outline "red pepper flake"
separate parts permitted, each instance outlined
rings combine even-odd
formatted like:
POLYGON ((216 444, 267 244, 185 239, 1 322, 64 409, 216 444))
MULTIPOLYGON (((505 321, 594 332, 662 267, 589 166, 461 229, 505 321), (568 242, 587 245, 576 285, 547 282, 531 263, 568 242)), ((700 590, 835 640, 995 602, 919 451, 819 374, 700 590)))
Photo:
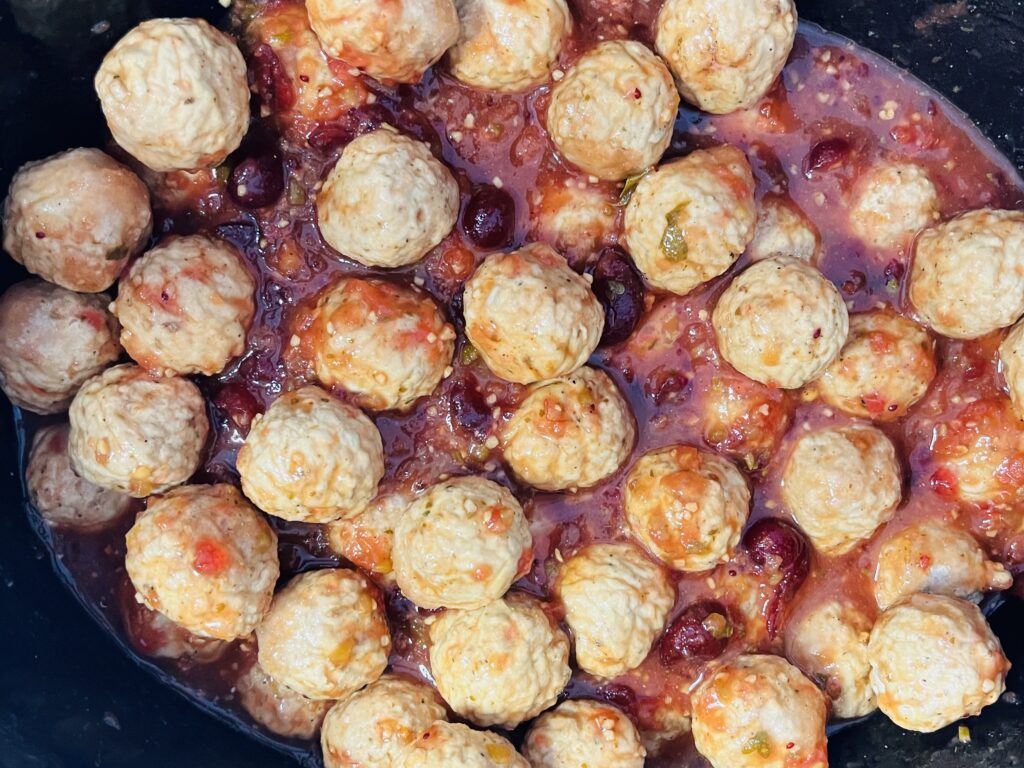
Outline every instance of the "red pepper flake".
POLYGON ((229 564, 230 556, 226 549, 221 543, 209 538, 202 538, 196 544, 193 562, 193 568, 197 573, 207 576, 215 576, 223 572, 229 564))
POLYGON ((43 239, 47 236, 46 235, 44 231, 36 231, 34 236, 38 239, 43 239))
POLYGON ((883 412, 886 408, 886 401, 878 394, 876 393, 864 394, 860 399, 863 405, 871 415, 877 415, 883 412))
POLYGON ((932 476, 930 480, 930 484, 933 491, 940 496, 948 498, 956 496, 957 479, 955 475, 951 469, 947 467, 940 467, 932 476))
POLYGON ((786 748, 787 750, 792 749, 795 747, 795 743, 791 741, 786 744, 786 748))
POLYGON ((638 100, 642 98, 642 93, 640 89, 639 88, 635 88, 633 94, 633 98, 637 100, 638 100))
POLYGON ((309 76, 304 74, 300 74, 299 77, 300 81, 308 83, 309 81, 309 76))
POLYGON ((820 338, 821 334, 822 333, 821 328, 816 328, 813 334, 813 338, 816 339, 820 338))

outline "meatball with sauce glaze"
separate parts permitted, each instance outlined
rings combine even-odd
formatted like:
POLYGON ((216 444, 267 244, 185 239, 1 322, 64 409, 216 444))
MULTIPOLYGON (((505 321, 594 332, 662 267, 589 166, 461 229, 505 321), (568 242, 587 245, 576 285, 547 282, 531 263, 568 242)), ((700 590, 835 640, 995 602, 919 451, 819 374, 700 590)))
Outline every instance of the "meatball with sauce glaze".
POLYGON ((888 162, 875 166, 859 177, 850 208, 849 221, 852 232, 869 246, 881 249, 903 249, 918 231, 936 222, 939 215, 939 202, 937 190, 924 168, 916 164, 888 162))
POLYGON ((21 167, 13 178, 5 204, 3 218, 3 248, 30 272, 70 290, 92 293, 103 291, 112 285, 129 259, 144 246, 153 226, 149 193, 141 180, 127 168, 97 149, 79 147, 21 167))
POLYGON ((308 698, 278 682, 264 671, 258 662, 254 662, 249 669, 235 684, 239 701, 252 718, 274 733, 288 738, 311 739, 317 734, 325 717, 333 702, 308 698))
POLYGON ((395 584, 392 555, 394 534, 399 522, 411 503, 411 499, 403 493, 379 494, 366 508, 354 516, 339 519, 328 524, 327 532, 330 545, 335 552, 366 572, 377 582, 387 586, 395 584))
POLYGON ((410 748, 397 763, 397 768, 493 768, 531 768, 530 764, 517 752, 511 743, 497 734, 487 731, 476 731, 464 725, 439 721, 422 731, 413 742, 410 748))
POLYGON ((1024 322, 1018 322, 1010 331, 999 346, 999 359, 1008 392, 1014 408, 1019 418, 1024 419, 1024 322))
POLYGON ((122 607, 125 630, 133 647, 139 653, 150 658, 176 659, 188 664, 207 664, 219 660, 231 646, 232 641, 227 641, 201 637, 190 632, 162 614, 136 601, 134 588, 125 577, 130 593, 122 607))
POLYGON ((790 422, 790 408, 783 393, 742 376, 723 373, 712 378, 704 393, 703 403, 704 440, 716 449, 740 461, 750 471, 764 467, 773 455, 790 422))
POLYGON ((753 262, 777 256, 788 256, 813 264, 817 261, 821 248, 819 233, 805 215, 792 202, 776 196, 767 196, 759 203, 754 235, 747 249, 747 253, 753 262))
POLYGON ((570 258, 571 263, 579 263, 604 246, 613 245, 617 238, 617 210, 616 199, 607 192, 596 186, 569 185, 560 179, 549 183, 538 183, 538 187, 530 196, 532 235, 538 240, 549 244, 561 253, 566 253, 570 258))
POLYGON ((591 700, 569 700, 535 720, 525 738, 523 752, 533 768, 643 768, 646 754, 637 729, 626 715, 612 705, 591 700))

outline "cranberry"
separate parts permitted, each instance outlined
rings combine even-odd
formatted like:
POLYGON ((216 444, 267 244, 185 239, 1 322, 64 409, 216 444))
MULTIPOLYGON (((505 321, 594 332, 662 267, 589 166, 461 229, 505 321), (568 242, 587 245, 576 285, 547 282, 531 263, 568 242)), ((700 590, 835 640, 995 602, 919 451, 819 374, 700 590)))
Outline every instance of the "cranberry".
POLYGON ((840 166, 847 160, 852 150, 852 145, 848 140, 838 137, 834 137, 817 142, 811 149, 804 161, 804 176, 811 177, 815 172, 831 170, 840 166))
POLYGON ((478 387, 477 379, 471 374, 465 374, 453 382, 448 392, 449 412, 449 425, 453 428, 459 428, 476 434, 482 437, 487 431, 491 421, 491 411, 478 387))
POLYGON ((228 193, 240 205, 249 209, 259 209, 273 204, 279 199, 284 189, 284 171, 280 155, 275 152, 265 152, 247 158, 238 163, 231 173, 228 185, 228 193))
POLYGON ((240 382, 236 381, 225 385, 212 397, 212 405, 222 414, 230 425, 237 429, 242 436, 247 435, 254 416, 262 410, 256 397, 240 382))
POLYGON ((770 637, 774 637, 780 628, 783 610, 804 582, 809 572, 809 548, 802 534, 792 525, 776 518, 764 518, 749 528, 743 538, 743 544, 753 562, 764 570, 782 574, 766 607, 767 630, 770 637))
POLYGON ((710 661, 723 653, 733 632, 726 608, 716 601, 700 601, 688 607, 670 624, 663 637, 660 646, 660 658, 663 665, 669 666, 685 659, 700 661, 710 661))
POLYGON ((590 270, 593 277, 592 290, 605 310, 605 321, 601 344, 608 346, 620 343, 629 338, 639 322, 644 306, 644 288, 641 280, 628 257, 619 248, 606 248, 590 270))
POLYGON ((279 112, 292 108, 295 100, 295 95, 291 80, 287 74, 282 63, 270 45, 263 43, 254 50, 250 66, 250 78, 262 103, 272 111, 279 112))
POLYGON ((310 132, 306 139, 313 148, 323 150, 342 146, 350 142, 357 137, 375 130, 383 123, 390 122, 391 117, 387 110, 379 104, 364 105, 346 112, 339 120, 319 126, 310 132))
POLYGON ((644 388, 647 395, 659 406, 667 402, 675 400, 685 391, 690 380, 684 372, 662 365, 654 369, 645 379, 644 388))
POLYGON ((508 193, 491 185, 482 185, 474 191, 463 213, 462 227, 468 238, 478 247, 492 249, 507 247, 512 242, 516 217, 515 202, 508 193))
POLYGON ((448 304, 449 314, 451 320, 453 324, 460 333, 465 332, 464 301, 465 286, 461 286, 454 294, 448 304))
POLYGON ((636 719, 638 711, 637 697, 635 691, 626 685, 615 683, 606 683, 595 691, 595 695, 601 700, 613 705, 631 717, 636 719))
POLYGON ((429 145, 434 156, 441 156, 443 149, 441 140, 436 130, 427 118, 420 112, 410 108, 403 108, 395 116, 395 123, 398 128, 410 136, 429 145))

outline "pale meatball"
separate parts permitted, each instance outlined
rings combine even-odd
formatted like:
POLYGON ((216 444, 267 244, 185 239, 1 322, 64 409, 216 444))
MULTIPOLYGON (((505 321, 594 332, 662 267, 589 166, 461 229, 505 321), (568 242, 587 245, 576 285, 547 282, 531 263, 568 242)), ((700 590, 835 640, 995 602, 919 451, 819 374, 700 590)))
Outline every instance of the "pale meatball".
POLYGON ((604 312, 587 279, 574 272, 560 255, 549 247, 540 243, 529 245, 514 252, 490 255, 478 268, 465 286, 464 303, 467 336, 492 372, 509 381, 527 384, 568 374, 582 366, 597 347, 603 330, 604 312))
POLYGON ((454 351, 455 332, 432 299, 420 290, 377 279, 345 278, 336 283, 316 302, 308 335, 316 376, 327 387, 339 386, 355 395, 360 405, 373 410, 408 409, 416 400, 433 392, 449 368, 454 351))
POLYGON ((211 663, 221 658, 234 642, 200 637, 188 631, 162 614, 136 601, 134 588, 126 578, 130 593, 122 607, 124 627, 133 648, 141 654, 148 657, 181 660, 186 665, 211 663))
POLYGON ((605 703, 586 700, 569 700, 538 718, 527 733, 522 750, 533 768, 643 768, 646 754, 637 730, 628 717, 615 707, 605 703))
POLYGON ((616 40, 600 43, 585 53, 553 88, 547 112, 547 128, 553 142, 564 158, 587 173, 608 180, 620 180, 643 171, 658 162, 669 144, 680 99, 667 68, 659 58, 640 42, 616 40))
MULTIPOLYGON (((1019 418, 1024 419, 1024 323, 1018 323, 1011 330, 1000 345, 999 350, 999 359, 1009 395, 1015 410, 1019 418)), ((0 320, 0 328, 4 322, 0 320)))
POLYGON ((25 483, 31 504, 47 523, 53 526, 80 531, 93 531, 103 529, 122 516, 131 507, 131 497, 119 492, 101 488, 79 477, 73 471, 68 453, 69 425, 63 424, 43 427, 34 436, 25 472, 25 483))
POLYGON ((399 0, 383 3, 378 0, 305 0, 311 25, 325 51, 332 57, 339 58, 377 79, 414 84, 459 38, 459 18, 452 0, 399 0))
POLYGON ((869 683, 870 668, 867 646, 873 622, 871 618, 851 603, 844 600, 831 600, 818 604, 786 623, 785 654, 808 675, 821 681, 825 692, 832 702, 832 714, 838 718, 853 718, 867 715, 876 708, 875 695, 869 683))
POLYGON ((209 431, 204 399, 195 384, 181 377, 154 377, 135 365, 121 365, 109 369, 85 383, 75 397, 69 409, 70 425, 69 452, 74 471, 85 480, 104 488, 121 491, 140 498, 165 491, 186 481, 199 467, 209 431))
POLYGON ((617 239, 617 219, 618 211, 617 198, 598 186, 568 183, 559 178, 555 183, 539 185, 530 198, 530 205, 532 228, 531 234, 537 240, 548 243, 561 253, 567 254, 574 263, 584 260, 602 247, 613 245, 617 239))
POLYGON ((318 387, 307 386, 280 396, 265 413, 254 417, 250 431, 237 457, 237 467, 244 493, 263 511, 286 520, 324 523, 361 512, 376 494, 377 486, 384 473, 383 444, 376 426, 356 407, 340 401, 318 387))
POLYGON ((392 556, 396 580, 404 595, 420 607, 430 609, 442 607, 470 609, 483 607, 504 595, 515 580, 527 572, 532 561, 532 540, 526 519, 517 500, 506 488, 481 477, 462 477, 435 484, 412 503, 401 518, 395 531, 392 556))
POLYGON ((7 253, 30 272, 71 290, 93 293, 106 290, 115 281, 130 257, 144 246, 152 227, 149 192, 141 180, 128 169, 97 149, 80 147, 22 167, 13 178, 5 204, 3 218, 3 246, 7 253))
POLYGON ((366 572, 377 582, 389 586, 395 584, 392 556, 394 534, 399 522, 411 503, 411 499, 401 493, 380 494, 362 511, 356 515, 331 522, 327 530, 329 544, 335 552, 366 572))
POLYGON ((0 386, 13 404, 36 413, 47 414, 65 410, 82 384, 116 361, 120 354, 117 322, 107 310, 108 297, 75 293, 40 280, 31 279, 11 286, 0 298, 0 386))
POLYGON ((918 231, 934 223, 939 217, 939 201, 937 191, 927 172, 919 164, 887 162, 871 168, 858 179, 848 215, 851 231, 866 244, 879 249, 903 249, 918 231))
POLYGON ((848 329, 848 311, 836 287, 810 265, 790 257, 775 257, 755 263, 734 279, 720 298, 713 312, 712 321, 722 356, 741 373, 759 382, 788 389, 799 388, 821 374, 836 358, 846 340, 848 329))
POLYGON ((916 593, 929 593, 973 599, 986 591, 1008 589, 1013 583, 1013 577, 1001 564, 989 560, 981 546, 967 531, 940 520, 924 520, 913 524, 886 538, 878 552, 874 577, 874 592, 879 607, 884 610, 901 598, 916 593))
POLYGON ((483 726, 497 726, 510 729, 552 706, 570 678, 568 637, 554 623, 537 600, 524 594, 513 593, 482 608, 471 610, 447 610, 430 625, 430 667, 439 693, 457 714, 483 726))
POLYGON ((456 4, 461 22, 461 32, 458 42, 448 51, 450 72, 465 84, 493 91, 506 92, 521 91, 546 82, 557 60, 563 43, 572 30, 572 19, 565 0, 457 0, 456 4))
POLYGON ((365 688, 333 706, 323 724, 321 738, 325 768, 398 768, 404 753, 418 735, 436 721, 446 720, 446 712, 433 689, 424 684, 388 673, 365 688))
POLYGON ((397 768, 493 768, 531 768, 530 764, 518 753, 510 742, 494 733, 487 731, 476 731, 464 725, 438 721, 420 733, 408 751, 397 764, 397 768))
POLYGON ((565 563, 557 580, 556 591, 564 606, 566 621, 574 636, 576 660, 581 669, 601 678, 613 678, 640 665, 647 656, 654 641, 661 632, 675 600, 675 590, 663 570, 646 558, 635 546, 628 544, 597 544, 584 548, 565 563))
POLYGON ((791 202, 775 196, 767 196, 759 203, 754 235, 747 249, 747 253, 753 262, 777 256, 788 256, 813 264, 817 261, 821 246, 819 234, 804 214, 791 202))
POLYGON ((669 63, 684 99, 706 112, 723 114, 751 106, 764 95, 781 72, 794 44, 797 22, 797 10, 792 0, 666 0, 656 21, 655 36, 656 49, 669 63))
POLYGON ((95 86, 108 126, 118 144, 143 164, 156 171, 189 170, 217 165, 239 146, 249 126, 250 116, 246 64, 233 39, 200 19, 152 19, 130 30, 105 57, 95 77, 95 86))
POLYGON ((626 479, 624 495, 624 508, 627 522, 634 535, 655 555, 674 570, 697 572, 707 570, 728 559, 739 540, 748 515, 751 495, 745 478, 732 463, 713 453, 682 445, 676 445, 646 453, 631 469, 626 479))
POLYGON ((816 389, 826 403, 849 414, 879 421, 891 421, 899 418, 926 393, 937 371, 934 340, 920 326, 888 309, 881 309, 850 316, 848 337, 839 355, 816 382, 816 389))
POLYGON ((257 662, 252 664, 249 669, 235 684, 240 703, 253 719, 272 732, 287 738, 310 739, 317 734, 325 717, 333 702, 308 698, 271 678, 257 662))
POLYGON ((827 768, 825 723, 827 714, 826 701, 820 690, 795 667, 780 657, 754 654, 739 656, 723 664, 705 678, 692 697, 693 718, 692 727, 697 750, 716 768, 786 768, 797 765, 807 768, 827 768))
POLYGON ((871 426, 853 424, 801 434, 783 470, 782 497, 790 512, 817 549, 828 555, 842 555, 870 537, 878 527, 890 519, 901 499, 901 472, 894 447, 885 434, 871 426))
POLYGON ((125 567, 137 594, 137 599, 198 636, 227 640, 242 637, 252 632, 268 610, 279 571, 276 534, 262 517, 232 485, 189 485, 152 498, 126 536, 125 567))
POLYGON ((359 137, 346 146, 337 163, 328 175, 316 199, 317 216, 320 232, 326 243, 340 253, 366 266, 394 268, 417 262, 448 235, 456 222, 459 206, 459 189, 449 169, 432 155, 427 145, 399 133, 388 125, 382 125, 379 129, 359 137))
POLYGON ((925 230, 917 239, 909 284, 909 299, 925 323, 941 334, 960 339, 975 338, 1013 324, 1024 312, 1024 212, 982 209, 965 213, 947 222, 925 230))
POLYGON ((269 611, 256 630, 259 648, 258 659, 264 670, 281 684, 312 699, 342 699, 379 678, 386 666, 391 645, 390 636, 380 594, 362 574, 348 569, 326 569, 304 573, 293 578, 274 598, 269 611))
POLYGON ((999 698, 1005 687, 1005 677, 1010 665, 980 610, 971 603, 953 597, 916 594, 903 599, 892 606, 877 620, 872 631, 868 649, 871 666, 871 683, 881 710, 901 728, 930 733, 965 717, 975 715, 999 698))
POLYGON ((119 282, 118 295, 111 308, 121 324, 121 343, 134 360, 152 372, 160 374, 216 374, 244 351, 247 333, 255 312, 254 292, 255 282, 235 249, 223 241, 200 235, 168 239, 133 263, 129 271, 119 282))
POLYGON ((725 145, 710 149, 693 151, 690 155, 661 165, 640 180, 627 205, 624 222, 624 235, 630 255, 649 283, 657 288, 684 295, 703 283, 727 271, 744 251, 754 235, 756 216, 753 175, 745 155, 738 149, 725 145))
POLYGON ((503 428, 501 440, 504 458, 517 476, 530 486, 550 491, 583 488, 597 484, 614 473, 628 457, 636 438, 635 421, 628 403, 608 375, 592 368, 584 367, 574 373, 535 385, 503 428))

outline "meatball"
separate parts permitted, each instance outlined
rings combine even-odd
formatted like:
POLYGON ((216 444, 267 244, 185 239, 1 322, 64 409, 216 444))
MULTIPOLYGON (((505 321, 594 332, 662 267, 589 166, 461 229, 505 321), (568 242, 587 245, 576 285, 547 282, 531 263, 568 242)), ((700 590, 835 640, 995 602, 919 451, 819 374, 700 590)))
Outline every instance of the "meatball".
POLYGON ((419 290, 376 279, 346 278, 339 281, 320 297, 313 312, 309 333, 315 371, 320 382, 328 387, 339 386, 354 394, 361 405, 374 410, 407 409, 418 399, 433 392, 449 368, 454 351, 455 333, 431 298, 419 290))
POLYGON ((872 629, 868 650, 871 667, 870 679, 880 709, 901 728, 921 732, 931 732, 967 716, 978 714, 982 708, 995 702, 1003 692, 1006 673, 1010 666, 996 638, 976 605, 953 597, 916 594, 900 600, 883 613, 872 629))
POLYGON ((518 502, 506 488, 481 477, 461 477, 436 484, 414 501, 402 516, 395 531, 392 555, 396 580, 405 596, 420 607, 430 609, 442 607, 469 609, 480 608, 500 598, 515 580, 527 572, 532 561, 532 540, 526 519, 518 502))
POLYGON ((766 93, 780 73, 793 47, 797 23, 797 12, 792 0, 666 0, 656 21, 655 42, 657 50, 668 61, 684 99, 706 112, 723 114, 752 106, 766 93))
POLYGON ((377 496, 363 511, 353 516, 330 522, 327 531, 329 544, 334 551, 368 573, 373 579, 390 587, 395 582, 392 557, 394 534, 400 520, 411 503, 411 499, 400 493, 391 493, 377 496))
POLYGON ((264 519, 232 485, 221 484, 185 486, 152 498, 126 536, 125 568, 135 588, 137 599, 198 636, 230 640, 250 634, 267 612, 279 572, 276 535, 264 519))
POLYGON ((673 84, 671 75, 664 63, 643 44, 633 41, 614 40, 600 43, 585 53, 553 88, 547 112, 547 128, 553 142, 564 158, 587 173, 608 180, 618 180, 640 173, 657 162, 668 147, 679 103, 679 96, 673 84))
POLYGON ((569 700, 538 718, 527 733, 523 748, 524 754, 534 768, 643 768, 646 754, 637 730, 628 717, 615 707, 605 703, 586 700, 569 700))
POLYGON ((387 674, 331 708, 323 725, 321 739, 325 768, 398 768, 403 754, 417 736, 435 722, 446 720, 446 712, 433 689, 426 685, 392 674, 387 674))
MULTIPOLYGON (((1018 323, 1010 331, 1000 345, 999 350, 999 359, 1008 392, 1014 408, 1019 418, 1024 419, 1024 323, 1018 323)), ((4 322, 0 320, 0 328, 4 322)))
POLYGON ((338 58, 380 80, 414 83, 458 40, 460 31, 458 15, 452 0, 405 0, 383 3, 378 0, 305 0, 311 25, 323 48, 330 56, 338 58))
POLYGON ((565 0, 461 0, 457 4, 461 25, 461 36, 448 53, 451 73, 465 84, 493 91, 510 92, 521 91, 547 82, 552 67, 556 64, 563 43, 572 30, 572 19, 565 0))
POLYGON ((747 253, 753 262, 777 256, 788 256, 813 264, 817 261, 821 249, 819 234, 804 214, 792 202, 776 196, 767 196, 759 203, 754 235, 747 249, 747 253))
POLYGON ((128 169, 97 149, 80 147, 21 167, 13 178, 5 204, 3 216, 3 249, 30 272, 70 290, 92 293, 103 291, 112 285, 129 259, 144 246, 152 227, 149 192, 141 180, 128 169))
POLYGON ((560 255, 549 247, 538 243, 507 253, 490 255, 467 282, 464 295, 466 335, 492 372, 509 381, 527 384, 568 374, 582 366, 597 347, 603 330, 604 311, 591 290, 588 279, 575 273, 560 255))
POLYGON ((360 136, 347 145, 317 195, 316 206, 320 233, 327 244, 342 254, 366 266, 394 268, 417 262, 448 235, 456 221, 459 208, 459 189, 449 169, 435 158, 427 145, 406 136, 383 124, 378 130, 360 136))
POLYGON ((675 590, 663 570, 651 562, 632 544, 611 543, 590 545, 577 553, 565 563, 557 580, 556 591, 564 606, 566 621, 574 636, 576 660, 581 669, 598 677, 613 678, 640 665, 646 657, 655 639, 661 632, 675 600, 675 590))
POLYGON ((704 439, 712 446, 738 460, 750 471, 764 467, 772 457, 790 422, 790 409, 783 393, 736 374, 723 373, 713 377, 703 394, 703 412, 704 439))
POLYGON ((711 318, 722 357, 741 373, 759 382, 788 389, 799 388, 821 374, 839 354, 848 334, 848 315, 846 306, 836 287, 811 266, 790 257, 774 257, 755 263, 734 279, 718 301, 711 318))
POLYGON ((348 569, 326 569, 304 573, 293 578, 274 598, 269 611, 256 630, 259 648, 258 661, 265 671, 280 683, 312 699, 341 699, 378 679, 386 667, 391 644, 388 627, 379 593, 363 575, 348 569))
POLYGON ((79 294, 39 280, 31 279, 11 286, 0 298, 0 386, 13 404, 36 413, 47 414, 65 410, 83 383, 117 360, 120 354, 117 323, 106 307, 108 296, 79 294))
POLYGON ((478 609, 445 611, 430 627, 430 666, 438 691, 455 712, 479 725, 511 728, 552 706, 570 679, 568 637, 554 623, 537 600, 524 594, 514 593, 478 609))
POLYGON ((874 592, 879 607, 884 610, 901 598, 916 593, 927 593, 970 598, 987 591, 1007 589, 1012 585, 1013 577, 1001 564, 989 560, 981 546, 967 531, 940 520, 921 520, 887 537, 878 551, 874 576, 874 592))
POLYGON ((155 374, 200 374, 207 375, 218 373, 245 349, 246 335, 255 312, 254 294, 255 282, 236 251, 223 241, 200 235, 168 239, 133 263, 129 271, 119 282, 118 297, 110 307, 122 325, 121 343, 135 361, 155 374))
POLYGON ((934 223, 939 217, 939 202, 937 190, 925 170, 917 164, 898 162, 886 162, 871 168, 860 177, 856 185, 848 216, 851 231, 867 245, 880 249, 903 249, 918 231, 934 223))
POLYGON ((518 754, 512 744, 497 734, 486 731, 475 731, 464 725, 439 721, 422 731, 413 742, 410 749, 397 764, 397 768, 493 768, 531 768, 530 764, 518 754))
POLYGON ((697 749, 716 768, 781 768, 798 765, 810 768, 825 768, 828 764, 826 750, 826 701, 820 690, 794 666, 778 656, 752 654, 739 656, 721 665, 711 674, 706 676, 692 696, 693 719, 692 728, 697 749))
POLYGON ((817 381, 816 387, 823 400, 834 407, 852 415, 879 421, 890 421, 902 417, 926 392, 937 371, 934 340, 920 326, 887 308, 854 315, 849 319, 849 335, 838 356, 817 381))
POLYGON ((925 230, 917 239, 909 284, 909 299, 925 323, 941 334, 960 339, 975 338, 1013 324, 1024 312, 1024 212, 983 209, 965 213, 947 222, 925 230))
POLYGON ((201 637, 191 633, 162 614, 136 601, 134 588, 126 577, 127 594, 121 607, 125 631, 134 649, 146 657, 182 660, 186 665, 211 663, 221 658, 234 642, 201 637))
POLYGON ((107 124, 118 144, 143 164, 156 171, 189 170, 217 165, 239 146, 249 126, 250 115, 246 63, 233 40, 201 19, 155 19, 146 21, 129 31, 104 58, 95 78, 95 86, 107 124))
POLYGON ((703 283, 725 272, 744 251, 754 235, 756 215, 753 176, 745 155, 738 149, 727 145, 694 152, 687 156, 661 165, 640 180, 627 205, 624 222, 624 235, 628 249, 637 266, 651 285, 683 296, 703 283))
POLYGON ((310 739, 316 735, 333 702, 311 699, 281 684, 267 674, 257 662, 252 664, 248 671, 237 680, 235 685, 240 703, 253 719, 272 732, 287 738, 310 739))
POLYGON ((828 555, 843 555, 871 536, 878 527, 890 519, 901 499, 901 472, 894 447, 885 434, 873 427, 861 424, 851 424, 802 434, 797 440, 784 469, 782 481, 782 498, 795 520, 819 550, 828 555))
POLYGON ((604 372, 584 367, 571 374, 535 385, 504 427, 502 437, 504 457, 516 475, 526 483, 542 490, 554 491, 590 487, 612 475, 628 457, 636 438, 635 422, 628 404, 612 380, 604 372))
POLYGON ((852 604, 844 600, 831 600, 816 605, 790 620, 786 626, 786 655, 808 675, 823 682, 825 692, 832 702, 832 713, 840 719, 860 717, 871 713, 876 707, 875 696, 869 681, 870 668, 867 646, 873 620, 852 604))
POLYGON ((672 569, 697 572, 707 570, 728 559, 740 538, 740 533, 747 519, 751 495, 745 479, 735 466, 715 454, 683 445, 676 445, 646 453, 631 469, 626 479, 624 495, 624 508, 627 522, 632 532, 648 549, 672 569))
POLYGON ((85 383, 74 398, 69 411, 70 422, 69 453, 74 471, 82 478, 98 486, 140 497, 162 492, 189 479, 199 466, 209 430, 204 400, 195 383, 180 377, 154 377, 135 365, 121 365, 109 369, 85 383))
POLYGON ((587 184, 569 184, 559 179, 556 183, 540 184, 530 198, 532 233, 535 239, 548 243, 560 252, 569 255, 573 263, 579 263, 604 246, 614 245, 617 238, 617 211, 616 199, 599 187, 587 184))

